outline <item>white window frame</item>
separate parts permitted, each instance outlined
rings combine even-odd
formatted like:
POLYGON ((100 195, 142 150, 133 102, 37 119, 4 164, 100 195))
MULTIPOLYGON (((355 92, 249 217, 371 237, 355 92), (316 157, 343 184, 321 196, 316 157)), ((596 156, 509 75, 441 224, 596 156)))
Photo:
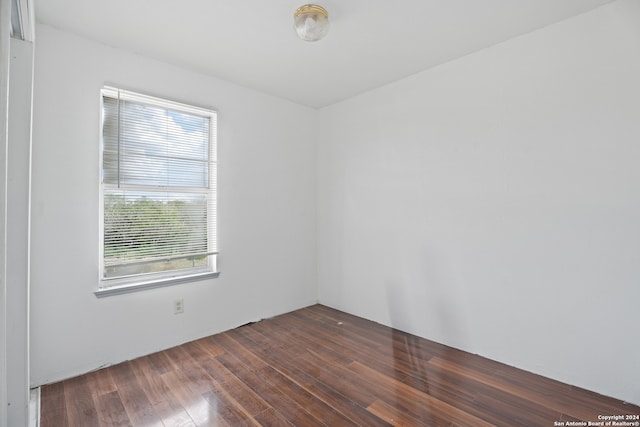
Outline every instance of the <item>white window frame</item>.
MULTIPOLYGON (((212 109, 198 107, 116 88, 106 86, 101 90, 100 105, 101 110, 100 131, 100 165, 99 230, 99 282, 98 289, 94 292, 97 297, 101 297, 172 285, 218 277, 218 251, 211 251, 208 255, 208 266, 133 275, 110 278, 104 278, 104 200, 105 190, 113 189, 117 186, 103 183, 103 154, 104 150, 103 133, 104 120, 103 103, 105 97, 146 104, 190 114, 206 117, 210 119, 209 133, 209 150, 210 162, 217 163, 217 112, 212 109)), ((209 179, 208 202, 211 206, 207 211, 215 215, 217 210, 217 179, 216 175, 217 167, 213 169, 209 165, 209 179)), ((217 228, 216 219, 208 221, 207 231, 209 242, 217 242, 217 228)), ((135 190, 140 188, 135 186, 125 186, 125 189, 135 190)))

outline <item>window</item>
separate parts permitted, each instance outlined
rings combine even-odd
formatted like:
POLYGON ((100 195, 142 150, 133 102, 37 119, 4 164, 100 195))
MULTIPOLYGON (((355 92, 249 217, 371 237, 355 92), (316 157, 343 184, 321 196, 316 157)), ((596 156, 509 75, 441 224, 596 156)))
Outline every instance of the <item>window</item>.
POLYGON ((216 275, 216 112, 112 88, 103 88, 102 93, 101 198, 100 287, 96 295, 126 292, 144 287, 152 287, 216 275))

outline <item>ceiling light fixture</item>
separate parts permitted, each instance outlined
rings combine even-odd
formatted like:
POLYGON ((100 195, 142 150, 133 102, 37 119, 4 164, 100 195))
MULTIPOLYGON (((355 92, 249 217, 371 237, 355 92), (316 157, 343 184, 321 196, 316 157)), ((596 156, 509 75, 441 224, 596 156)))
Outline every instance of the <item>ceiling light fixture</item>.
POLYGON ((329 26, 328 13, 323 7, 313 4, 308 4, 298 8, 294 14, 294 24, 297 34, 302 40, 309 41, 317 41, 323 38, 329 32, 329 26))

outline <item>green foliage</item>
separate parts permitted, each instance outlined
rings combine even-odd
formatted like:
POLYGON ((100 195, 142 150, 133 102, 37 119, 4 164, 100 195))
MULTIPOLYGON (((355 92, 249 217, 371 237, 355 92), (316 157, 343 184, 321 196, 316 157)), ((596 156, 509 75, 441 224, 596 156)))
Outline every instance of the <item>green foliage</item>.
POLYGON ((174 200, 166 201, 143 197, 128 197, 118 194, 106 194, 104 201, 104 259, 132 260, 167 256, 206 251, 206 204, 202 201, 194 201, 174 200))

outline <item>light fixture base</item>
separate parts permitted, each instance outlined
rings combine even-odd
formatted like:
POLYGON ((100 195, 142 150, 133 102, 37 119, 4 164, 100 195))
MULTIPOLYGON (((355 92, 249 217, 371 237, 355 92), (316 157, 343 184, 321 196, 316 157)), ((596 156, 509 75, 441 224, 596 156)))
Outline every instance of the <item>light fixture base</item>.
POLYGON ((311 14, 316 13, 322 15, 328 19, 328 14, 326 10, 321 6, 313 4, 307 4, 300 7, 296 10, 294 14, 294 19, 304 14, 311 14))

